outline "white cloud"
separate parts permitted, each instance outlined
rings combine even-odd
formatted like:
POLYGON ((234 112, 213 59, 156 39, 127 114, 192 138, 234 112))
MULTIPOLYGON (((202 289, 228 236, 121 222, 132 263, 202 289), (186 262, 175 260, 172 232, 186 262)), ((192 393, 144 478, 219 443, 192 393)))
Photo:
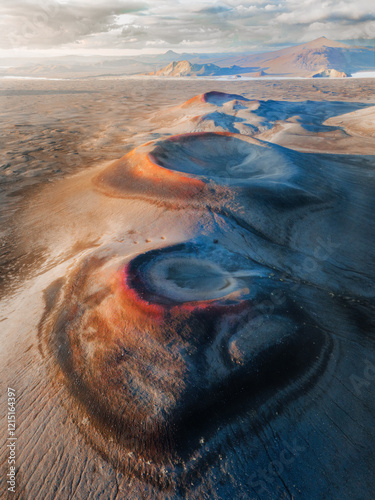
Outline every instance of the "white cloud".
POLYGON ((73 48, 78 44, 91 48, 141 49, 146 47, 184 49, 190 47, 200 51, 212 46, 217 50, 244 50, 264 45, 296 43, 324 35, 336 39, 373 39, 375 16, 371 2, 367 0, 278 0, 255 0, 251 1, 241 0, 105 0, 0 0, 0 47, 5 48, 73 48))
POLYGON ((33 1, 27 0, 2 0, 0 7, 0 31, 1 35, 0 42, 1 46, 5 48, 23 46, 43 48, 59 46, 63 44, 76 42, 85 37, 95 34, 113 31, 117 26, 117 17, 127 12, 141 12, 145 7, 144 3, 136 1, 111 0, 104 2, 80 0, 68 0, 61 2, 54 0, 33 1))

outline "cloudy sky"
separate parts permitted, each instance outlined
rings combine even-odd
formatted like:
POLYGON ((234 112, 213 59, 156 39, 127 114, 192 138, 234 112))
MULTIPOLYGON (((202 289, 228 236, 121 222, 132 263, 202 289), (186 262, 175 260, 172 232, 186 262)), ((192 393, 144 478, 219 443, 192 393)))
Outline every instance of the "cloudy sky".
POLYGON ((0 55, 22 56, 26 55, 101 54, 111 55, 164 52, 170 48, 178 52, 207 52, 267 50, 310 40, 322 36, 337 40, 351 40, 373 45, 375 34, 375 10, 372 0, 254 0, 250 2, 242 0, 69 0, 0 0, 0 55))

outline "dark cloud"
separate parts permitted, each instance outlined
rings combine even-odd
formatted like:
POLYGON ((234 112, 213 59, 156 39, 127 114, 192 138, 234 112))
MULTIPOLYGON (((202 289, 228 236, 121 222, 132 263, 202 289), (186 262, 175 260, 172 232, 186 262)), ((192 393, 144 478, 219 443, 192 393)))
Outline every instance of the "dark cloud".
POLYGON ((209 7, 201 9, 197 12, 200 14, 211 14, 215 15, 225 13, 227 13, 233 9, 225 6, 215 6, 213 7, 209 7))

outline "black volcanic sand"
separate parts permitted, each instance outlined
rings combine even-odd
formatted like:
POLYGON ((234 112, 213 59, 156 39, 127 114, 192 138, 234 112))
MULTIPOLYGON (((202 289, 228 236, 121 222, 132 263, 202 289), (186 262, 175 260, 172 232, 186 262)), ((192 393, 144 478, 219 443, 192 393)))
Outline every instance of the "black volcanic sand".
MULTIPOLYGON (((158 183, 138 195, 127 198, 124 178, 106 192, 107 176, 96 173, 95 187, 89 173, 65 184, 53 186, 34 200, 22 229, 36 223, 39 207, 47 207, 56 191, 55 214, 51 214, 45 243, 51 252, 65 233, 86 235, 96 243, 76 248, 76 259, 62 253, 61 269, 43 282, 45 307, 38 331, 39 351, 11 382, 24 387, 23 394, 34 414, 21 407, 19 418, 49 432, 42 445, 38 433, 20 427, 20 440, 28 451, 20 467, 18 498, 98 498, 223 499, 232 498, 255 499, 365 499, 374 497, 375 438, 374 427, 375 340, 374 333, 374 228, 375 157, 370 155, 338 155, 306 153, 237 134, 225 133, 210 132, 157 138, 148 145, 148 159, 167 174, 163 178, 168 192, 168 175, 181 175, 181 183, 200 182, 204 186, 195 200, 176 192, 168 208, 154 201, 160 187, 158 183), (52 470, 57 479, 47 483, 52 470), (29 389, 27 380, 38 379, 29 389)), ((144 174, 141 154, 139 166, 124 162, 123 176, 134 175, 140 183, 144 174)), ((236 94, 208 93, 206 101, 218 105, 242 97, 236 94)))

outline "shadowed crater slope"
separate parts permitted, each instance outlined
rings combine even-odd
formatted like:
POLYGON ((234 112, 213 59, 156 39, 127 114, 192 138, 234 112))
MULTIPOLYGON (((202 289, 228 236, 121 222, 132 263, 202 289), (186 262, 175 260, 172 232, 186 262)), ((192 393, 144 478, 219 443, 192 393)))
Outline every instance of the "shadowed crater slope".
POLYGON ((197 176, 206 177, 222 182, 234 183, 246 180, 257 181, 279 181, 289 177, 293 172, 293 165, 287 155, 282 153, 282 148, 272 147, 258 141, 229 134, 211 133, 198 133, 172 137, 163 141, 157 142, 149 157, 158 165, 167 169, 197 176))
POLYGON ((169 466, 177 482, 184 469, 194 469, 205 455, 200 443, 202 439, 211 445, 210 450, 220 447, 228 438, 228 426, 239 426, 246 415, 248 432, 253 432, 267 420, 282 412, 283 404, 296 398, 315 383, 327 362, 331 347, 329 338, 297 304, 287 287, 268 269, 217 244, 202 239, 172 246, 138 255, 123 266, 111 268, 111 259, 88 258, 76 271, 64 289, 62 297, 44 320, 48 326, 48 345, 72 395, 81 405, 96 430, 88 437, 100 451, 103 438, 106 443, 104 455, 123 470, 136 470, 140 463, 149 462, 149 475, 156 481, 161 481, 161 467, 169 466), (269 313, 261 309, 265 299, 277 287, 286 298, 269 313))

